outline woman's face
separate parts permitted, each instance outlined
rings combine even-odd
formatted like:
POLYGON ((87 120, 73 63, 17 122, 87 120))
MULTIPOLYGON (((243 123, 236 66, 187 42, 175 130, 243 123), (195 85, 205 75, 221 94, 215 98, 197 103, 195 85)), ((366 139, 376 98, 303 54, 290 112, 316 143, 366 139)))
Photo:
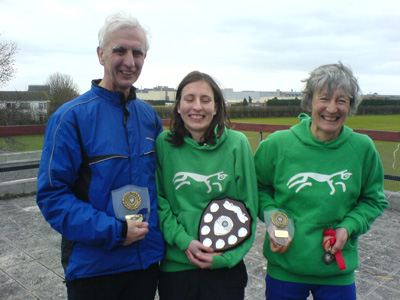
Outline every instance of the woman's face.
POLYGON ((339 136, 349 113, 350 107, 350 98, 343 90, 337 89, 331 97, 325 88, 321 91, 314 93, 312 100, 311 117, 312 117, 311 132, 316 139, 326 142, 334 140, 339 136))
POLYGON ((211 123, 213 118, 217 111, 214 98, 214 94, 210 85, 205 81, 196 81, 186 85, 182 90, 181 98, 177 108, 177 110, 181 117, 185 125, 185 127, 191 134, 193 139, 200 143, 204 135, 211 123))

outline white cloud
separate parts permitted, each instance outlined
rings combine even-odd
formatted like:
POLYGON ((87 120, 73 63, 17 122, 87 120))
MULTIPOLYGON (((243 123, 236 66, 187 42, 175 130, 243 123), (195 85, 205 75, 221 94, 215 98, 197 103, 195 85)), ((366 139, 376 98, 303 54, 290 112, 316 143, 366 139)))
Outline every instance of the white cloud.
POLYGON ((16 58, 18 71, 14 80, 2 90, 25 90, 29 84, 42 84, 53 72, 61 72, 72 76, 83 92, 89 88, 91 79, 101 77, 103 73, 96 56, 97 34, 105 19, 111 13, 117 11, 128 11, 137 17, 142 24, 149 27, 152 35, 151 46, 142 74, 136 86, 150 88, 157 85, 176 87, 181 79, 189 72, 196 69, 208 73, 219 80, 224 87, 236 90, 300 90, 304 86, 301 82, 311 70, 322 64, 333 63, 340 60, 346 65, 350 65, 359 79, 363 93, 376 92, 383 94, 400 94, 400 75, 398 71, 400 66, 400 36, 398 32, 400 25, 400 2, 388 0, 375 1, 371 0, 359 1, 339 0, 334 2, 316 1, 275 1, 253 0, 242 1, 178 0, 167 1, 157 0, 131 1, 125 0, 105 1, 50 0, 24 1, 3 0, 0 4, 0 39, 19 42, 20 51, 16 58))

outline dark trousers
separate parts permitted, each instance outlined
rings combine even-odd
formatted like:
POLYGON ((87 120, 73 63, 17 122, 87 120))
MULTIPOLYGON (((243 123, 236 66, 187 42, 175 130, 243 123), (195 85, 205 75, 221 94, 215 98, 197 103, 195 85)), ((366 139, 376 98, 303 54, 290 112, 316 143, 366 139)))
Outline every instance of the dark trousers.
POLYGON ((266 277, 266 300, 307 300, 311 292, 314 300, 356 300, 356 289, 355 284, 341 286, 308 284, 289 282, 279 280, 275 279, 268 275, 266 277))
POLYGON ((138 270, 120 273, 83 278, 79 278, 71 281, 67 281, 68 300, 150 300, 154 300, 157 286, 158 267, 158 263, 155 263, 145 270, 138 270))
POLYGON ((160 272, 159 286, 158 290, 159 292, 160 300, 243 300, 244 296, 245 288, 247 284, 247 272, 245 264, 242 260, 240 263, 231 269, 225 268, 209 270, 196 269, 192 270, 175 272, 160 272))

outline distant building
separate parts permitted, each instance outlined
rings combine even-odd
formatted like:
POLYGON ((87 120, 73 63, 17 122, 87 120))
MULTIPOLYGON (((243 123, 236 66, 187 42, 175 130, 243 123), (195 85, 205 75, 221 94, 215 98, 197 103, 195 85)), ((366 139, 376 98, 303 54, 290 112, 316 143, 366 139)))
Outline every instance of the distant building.
POLYGON ((146 88, 144 89, 137 89, 136 92, 137 97, 143 100, 149 101, 153 100, 157 100, 174 101, 175 99, 176 94, 176 90, 172 88, 170 88, 166 86, 158 86, 151 89, 146 88))
POLYGON ((50 92, 50 86, 48 85, 29 85, 28 88, 28 92, 46 92, 49 96, 50 92))
POLYGON ((245 98, 248 102, 250 97, 253 104, 259 103, 263 103, 273 98, 278 98, 293 99, 301 97, 301 92, 283 92, 278 89, 275 91, 244 91, 236 92, 229 88, 230 89, 222 89, 225 98, 228 103, 235 103, 242 102, 245 98))
MULTIPOLYGON (((301 92, 283 92, 278 89, 275 91, 267 92, 269 91, 244 91, 236 92, 230 88, 222 89, 224 97, 228 105, 230 104, 242 102, 246 98, 247 102, 251 97, 253 103, 263 103, 273 98, 283 98, 288 99, 293 98, 293 99, 301 97, 301 92)), ((157 100, 174 101, 176 96, 176 91, 174 88, 170 88, 166 86, 158 86, 151 89, 146 88, 144 89, 137 89, 136 91, 137 97, 143 100, 149 101, 153 100, 157 100)))
POLYGON ((21 92, 19 91, 0 91, 0 109, 16 109, 22 113, 26 114, 31 116, 32 120, 39 121, 43 121, 47 119, 47 109, 50 101, 48 95, 48 86, 29 86, 28 91, 21 92))
POLYGON ((376 93, 372 94, 363 95, 363 99, 380 100, 400 100, 400 95, 380 95, 376 93))

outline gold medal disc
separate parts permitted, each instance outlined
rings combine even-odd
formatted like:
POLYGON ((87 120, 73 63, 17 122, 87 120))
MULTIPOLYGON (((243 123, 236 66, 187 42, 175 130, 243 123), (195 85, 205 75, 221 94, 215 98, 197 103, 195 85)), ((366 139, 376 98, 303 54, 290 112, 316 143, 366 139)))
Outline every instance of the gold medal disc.
POLYGON ((289 219, 285 213, 279 211, 275 211, 272 215, 271 217, 271 221, 273 224, 274 225, 279 228, 285 228, 289 223, 289 219))
POLYGON ((137 209, 140 205, 141 203, 141 199, 140 195, 136 192, 134 192, 130 191, 130 192, 125 193, 122 199, 122 200, 124 207, 128 209, 129 210, 133 210, 137 209))

